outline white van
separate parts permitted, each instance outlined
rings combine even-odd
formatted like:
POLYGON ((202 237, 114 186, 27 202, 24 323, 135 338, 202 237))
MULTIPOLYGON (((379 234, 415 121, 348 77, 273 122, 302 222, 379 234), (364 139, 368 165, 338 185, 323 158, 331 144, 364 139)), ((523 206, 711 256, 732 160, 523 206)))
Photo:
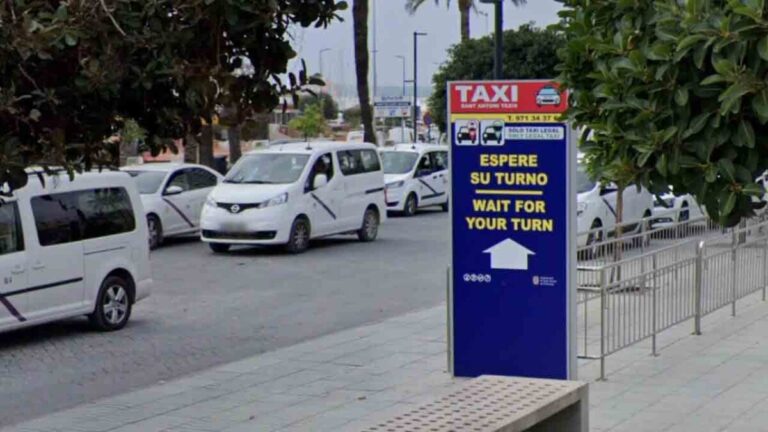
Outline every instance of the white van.
POLYGON ((106 331, 117 330, 125 326, 130 317, 133 304, 149 295, 152 282, 150 277, 148 233, 140 196, 133 180, 126 172, 80 173, 72 181, 66 173, 51 176, 43 175, 44 185, 36 174, 31 174, 27 185, 13 193, 0 204, 0 331, 4 331, 80 315, 87 315, 96 328, 106 331))
MULTIPOLYGON (((583 166, 580 162, 577 167, 575 183, 577 191, 577 245, 582 246, 598 243, 605 240, 605 236, 613 235, 616 225, 616 210, 617 188, 613 185, 605 185, 591 180, 586 173, 583 166)), ((624 189, 623 200, 623 222, 636 222, 652 216, 653 202, 653 195, 646 189, 633 186, 624 189)), ((640 228, 639 222, 636 226, 625 226, 625 232, 630 232, 640 228)))
POLYGON ((264 150, 247 153, 234 165, 220 185, 216 187, 208 197, 201 216, 202 238, 214 252, 225 252, 233 245, 286 245, 287 251, 299 253, 307 249, 310 239, 338 234, 355 233, 362 242, 376 240, 379 225, 386 217, 384 177, 376 147, 369 143, 305 142, 270 147, 264 150))
POLYGON ((448 211, 449 203, 448 195, 450 179, 448 151, 445 146, 422 144, 399 144, 380 151, 384 170, 387 193, 387 210, 395 212, 399 212, 406 216, 413 216, 419 208, 431 206, 440 206, 444 211, 448 211))

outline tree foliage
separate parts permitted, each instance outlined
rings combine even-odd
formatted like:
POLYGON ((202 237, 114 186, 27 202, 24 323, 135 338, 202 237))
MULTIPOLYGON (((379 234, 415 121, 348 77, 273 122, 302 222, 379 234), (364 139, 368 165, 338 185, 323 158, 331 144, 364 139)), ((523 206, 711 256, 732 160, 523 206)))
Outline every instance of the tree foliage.
MULTIPOLYGON (((554 31, 536 28, 531 24, 522 26, 517 30, 507 30, 504 34, 503 76, 507 78, 521 79, 554 78, 557 74, 555 70, 557 63, 556 50, 563 45, 563 40, 554 31)), ((446 90, 448 81, 461 80, 480 80, 493 79, 494 45, 491 36, 465 41, 450 48, 447 62, 443 64, 433 77, 433 92, 429 100, 429 108, 433 115, 433 119, 442 132, 446 131, 446 90)))
POLYGON ((338 12, 347 6, 342 0, 96 0, 90 1, 10 0, 0 3, 0 171, 0 183, 16 189, 26 183, 25 167, 33 164, 62 166, 74 172, 98 166, 114 166, 117 162, 117 146, 109 138, 122 128, 123 119, 134 119, 146 133, 148 144, 153 153, 172 145, 170 140, 200 133, 202 121, 210 123, 217 106, 236 107, 242 117, 275 108, 283 95, 294 94, 305 85, 322 82, 307 75, 305 70, 298 74, 287 74, 287 62, 296 55, 290 44, 289 30, 293 25, 323 27, 338 18, 338 12))
MULTIPOLYGON (((460 27, 461 41, 465 41, 470 39, 470 12, 476 10, 478 1, 472 0, 455 0, 459 11, 460 19, 460 27)), ((415 13, 423 4, 428 2, 430 0, 406 0, 405 8, 411 14, 415 13)), ((515 6, 520 6, 526 4, 528 0, 510 0, 511 4, 515 6)), ((451 0, 445 0, 446 7, 451 7, 451 0)), ((442 0, 433 0, 436 5, 440 4, 442 0)))
POLYGON ((569 41, 561 51, 561 81, 573 92, 570 117, 583 130, 582 145, 590 171, 596 178, 624 185, 642 185, 658 195, 671 189, 677 194, 692 193, 714 219, 729 226, 752 214, 765 192, 754 180, 768 167, 768 142, 763 139, 768 133, 768 24, 765 0, 676 0, 597 2, 589 0, 561 0, 567 8, 561 12, 561 27, 569 41))
POLYGON ((311 138, 316 137, 323 133, 326 129, 325 117, 323 113, 323 105, 321 101, 317 101, 306 106, 302 114, 296 117, 289 122, 288 126, 302 133, 303 138, 311 138))
POLYGON ((299 98, 299 102, 297 106, 297 110, 304 111, 308 105, 314 104, 318 102, 322 104, 322 111, 325 119, 330 120, 336 119, 339 111, 339 108, 337 103, 331 95, 323 92, 316 95, 304 95, 299 98))

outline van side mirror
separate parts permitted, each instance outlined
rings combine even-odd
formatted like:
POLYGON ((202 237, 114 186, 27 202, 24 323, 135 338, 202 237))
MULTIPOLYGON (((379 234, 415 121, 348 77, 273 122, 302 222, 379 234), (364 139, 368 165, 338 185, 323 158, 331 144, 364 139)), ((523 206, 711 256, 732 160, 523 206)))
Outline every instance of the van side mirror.
POLYGON ((431 170, 429 169, 423 168, 419 168, 421 169, 417 169, 415 176, 416 178, 428 176, 430 173, 431 175, 431 170))
POLYGON ((601 186, 600 189, 600 195, 603 196, 608 194, 617 192, 618 189, 616 187, 612 186, 601 186))
POLYGON ((323 174, 317 174, 314 178, 312 187, 314 191, 315 190, 327 185, 328 183, 328 179, 327 175, 323 174))
POLYGON ((184 191, 182 187, 176 185, 172 185, 168 187, 167 187, 163 194, 167 196, 172 195, 176 195, 180 194, 184 191))

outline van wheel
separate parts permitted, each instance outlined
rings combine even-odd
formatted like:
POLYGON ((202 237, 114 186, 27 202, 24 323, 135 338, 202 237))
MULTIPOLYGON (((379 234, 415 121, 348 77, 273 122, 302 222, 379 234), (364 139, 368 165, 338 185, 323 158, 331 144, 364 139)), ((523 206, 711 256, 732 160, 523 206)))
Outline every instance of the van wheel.
POLYGON ((304 218, 297 218, 293 223, 291 229, 288 242, 286 245, 286 249, 289 253, 296 254, 303 253, 308 249, 311 230, 309 221, 304 218))
POLYGON ((450 208, 450 203, 449 205, 450 200, 448 199, 446 202, 441 205, 441 208, 443 212, 448 212, 450 208))
POLYGON ((412 193, 407 197, 403 213, 405 217, 410 217, 415 215, 418 207, 418 200, 415 194, 412 193))
POLYGON ((149 244, 150 250, 156 249, 162 244, 163 240, 163 234, 162 223, 156 215, 148 215, 147 218, 147 222, 149 237, 149 244))
POLYGON ((368 208, 364 215, 361 229, 357 233, 358 239, 363 242, 373 242, 377 237, 379 225, 379 216, 377 211, 372 208, 368 208))
POLYGON ((89 320, 94 327, 101 331, 115 331, 123 328, 127 323, 130 317, 132 310, 131 300, 129 294, 130 284, 120 276, 109 276, 102 283, 96 301, 96 305, 93 313, 88 316, 89 320))
POLYGON ((232 245, 220 243, 209 243, 209 248, 215 253, 225 253, 229 251, 231 246, 232 245))
POLYGON ((602 244, 604 240, 604 233, 602 229, 602 224, 600 220, 595 220, 591 225, 590 232, 588 235, 587 244, 587 248, 582 251, 582 259, 589 260, 596 259, 604 253, 604 245, 602 244))

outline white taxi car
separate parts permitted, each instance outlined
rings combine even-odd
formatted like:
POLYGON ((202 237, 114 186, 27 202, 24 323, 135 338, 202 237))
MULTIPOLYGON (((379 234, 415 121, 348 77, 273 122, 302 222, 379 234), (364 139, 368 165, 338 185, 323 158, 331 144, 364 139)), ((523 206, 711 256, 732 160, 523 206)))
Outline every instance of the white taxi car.
POLYGON ((224 178, 218 172, 201 165, 178 163, 149 163, 124 167, 122 170, 130 174, 136 181, 145 211, 149 233, 149 242, 152 249, 159 247, 166 237, 196 233, 200 228, 200 215, 207 196, 224 178))
POLYGON ((446 146, 424 144, 399 144, 380 151, 384 170, 387 195, 387 211, 398 212, 406 216, 413 216, 419 208, 434 206, 440 206, 444 211, 448 211, 449 203, 448 193, 450 178, 448 154, 446 146))

